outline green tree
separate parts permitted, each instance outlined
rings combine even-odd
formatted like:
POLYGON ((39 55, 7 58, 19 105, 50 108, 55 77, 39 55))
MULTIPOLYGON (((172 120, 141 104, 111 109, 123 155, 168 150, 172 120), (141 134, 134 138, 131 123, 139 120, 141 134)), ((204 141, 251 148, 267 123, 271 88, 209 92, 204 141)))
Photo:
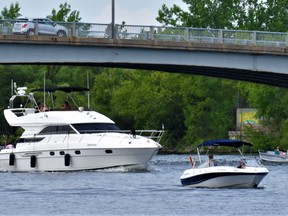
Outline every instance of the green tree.
POLYGON ((20 7, 18 2, 14 3, 16 4, 12 3, 10 6, 10 8, 8 8, 5 6, 1 12, 1 14, 0 18, 3 19, 13 19, 11 20, 15 19, 21 15, 19 12, 20 12, 21 8, 22 7, 20 7))
POLYGON ((256 144, 254 149, 272 149, 279 144, 283 149, 288 147, 288 139, 287 135, 288 129, 288 93, 287 89, 275 87, 271 87, 263 85, 251 84, 241 85, 242 94, 245 94, 249 102, 250 106, 257 109, 257 115, 261 122, 261 127, 246 127, 245 132, 247 135, 249 140, 256 144), (263 142, 264 139, 270 142, 263 142))
POLYGON ((166 25, 192 27, 207 28, 211 28, 251 30, 279 31, 284 32, 288 30, 287 22, 288 18, 288 1, 284 0, 265 0, 261 1, 257 0, 183 0, 183 2, 187 4, 189 11, 185 11, 175 4, 169 9, 164 3, 158 13, 157 21, 166 25))
POLYGON ((185 131, 184 124, 184 117, 182 107, 181 96, 178 92, 179 84, 183 79, 183 75, 147 71, 143 70, 111 69, 102 69, 101 73, 96 76, 93 92, 93 98, 96 110, 100 111, 110 117, 123 129, 161 129, 163 123, 166 132, 165 134, 166 138, 162 140, 165 143, 170 143, 169 149, 177 146, 178 141, 182 139, 185 131))
POLYGON ((200 143, 203 139, 216 138, 224 138, 228 137, 228 131, 234 129, 236 112, 237 85, 232 81, 203 77, 157 72, 121 69, 104 69, 101 73, 96 76, 93 93, 93 98, 96 109, 114 119, 119 126, 123 129, 128 129, 132 128, 139 129, 159 129, 163 123, 165 127, 165 134, 162 140, 162 143, 166 149, 175 150, 185 150, 190 147, 200 143))
MULTIPOLYGON (((71 11, 71 5, 66 2, 64 4, 60 4, 59 8, 61 8, 57 11, 54 9, 52 9, 52 14, 47 16, 47 17, 56 22, 78 22, 82 19, 80 16, 80 12, 75 10, 73 11, 71 11)), ((60 67, 59 66, 51 65, 46 67, 48 74, 53 79, 56 75, 60 69, 60 67)), ((87 26, 86 27, 87 29, 87 26)))
POLYGON ((80 12, 75 10, 73 11, 71 11, 71 5, 66 2, 64 4, 60 4, 60 8, 57 12, 55 9, 52 9, 51 15, 47 16, 49 18, 54 21, 58 21, 73 22, 78 22, 82 19, 80 16, 80 12))
POLYGON ((183 142, 189 145, 196 145, 206 139, 228 138, 228 131, 235 129, 235 117, 236 107, 237 89, 234 81, 227 81, 227 80, 203 77, 192 77, 186 79, 182 84, 180 88, 182 92, 184 103, 183 103, 185 118, 185 125, 187 129, 183 142))

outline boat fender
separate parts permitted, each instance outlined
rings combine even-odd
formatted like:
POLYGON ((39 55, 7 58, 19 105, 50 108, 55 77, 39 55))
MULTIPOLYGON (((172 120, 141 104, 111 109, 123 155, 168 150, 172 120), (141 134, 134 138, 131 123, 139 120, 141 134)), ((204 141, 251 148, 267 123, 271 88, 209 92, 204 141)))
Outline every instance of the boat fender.
POLYGON ((195 167, 195 163, 192 157, 190 155, 189 157, 189 161, 193 169, 195 167))
POLYGON ((35 168, 36 166, 36 159, 37 159, 35 155, 32 155, 30 158, 30 166, 31 168, 35 168))
POLYGON ((15 154, 14 153, 10 153, 9 158, 9 164, 10 166, 14 166, 15 162, 15 154))
POLYGON ((66 153, 64 157, 64 162, 65 166, 70 166, 70 158, 71 158, 70 154, 66 153))

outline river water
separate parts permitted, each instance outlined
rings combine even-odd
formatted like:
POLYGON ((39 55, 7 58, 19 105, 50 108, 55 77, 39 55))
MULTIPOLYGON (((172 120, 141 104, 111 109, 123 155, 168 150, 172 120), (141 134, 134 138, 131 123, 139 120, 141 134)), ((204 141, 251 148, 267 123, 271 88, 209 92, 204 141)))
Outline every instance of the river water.
POLYGON ((288 189, 288 165, 266 165, 270 172, 260 184, 258 189, 193 189, 181 186, 179 178, 184 170, 190 167, 186 155, 156 155, 150 163, 147 171, 128 172, 121 168, 97 171, 73 172, 66 173, 62 172, 42 173, 0 173, 1 186, 0 190, 1 208, 0 215, 166 215, 261 215, 288 215, 287 197, 288 189))

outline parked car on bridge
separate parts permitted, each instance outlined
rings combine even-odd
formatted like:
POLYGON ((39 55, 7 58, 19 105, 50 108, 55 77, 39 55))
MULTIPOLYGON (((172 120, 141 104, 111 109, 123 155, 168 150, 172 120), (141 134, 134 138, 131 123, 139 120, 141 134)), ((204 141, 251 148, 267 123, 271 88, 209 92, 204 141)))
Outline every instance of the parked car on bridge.
POLYGON ((68 33, 68 29, 65 27, 56 23, 51 20, 47 18, 28 18, 24 17, 26 18, 18 18, 14 24, 13 29, 13 34, 19 34, 34 35, 37 33, 40 35, 57 35, 60 37, 66 37, 68 33), (36 24, 37 22, 38 26, 36 24))

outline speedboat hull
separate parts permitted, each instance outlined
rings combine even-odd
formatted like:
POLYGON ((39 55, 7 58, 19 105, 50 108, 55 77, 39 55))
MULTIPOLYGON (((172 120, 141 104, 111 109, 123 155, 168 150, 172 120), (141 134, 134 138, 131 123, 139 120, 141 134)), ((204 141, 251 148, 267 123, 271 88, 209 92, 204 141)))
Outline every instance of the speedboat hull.
POLYGON ((255 167, 237 168, 225 166, 220 166, 216 167, 212 167, 192 169, 185 170, 183 174, 180 178, 181 182, 183 186, 197 187, 214 188, 223 188, 227 187, 232 188, 246 188, 257 187, 265 176, 268 174, 268 170, 264 167, 255 167))

